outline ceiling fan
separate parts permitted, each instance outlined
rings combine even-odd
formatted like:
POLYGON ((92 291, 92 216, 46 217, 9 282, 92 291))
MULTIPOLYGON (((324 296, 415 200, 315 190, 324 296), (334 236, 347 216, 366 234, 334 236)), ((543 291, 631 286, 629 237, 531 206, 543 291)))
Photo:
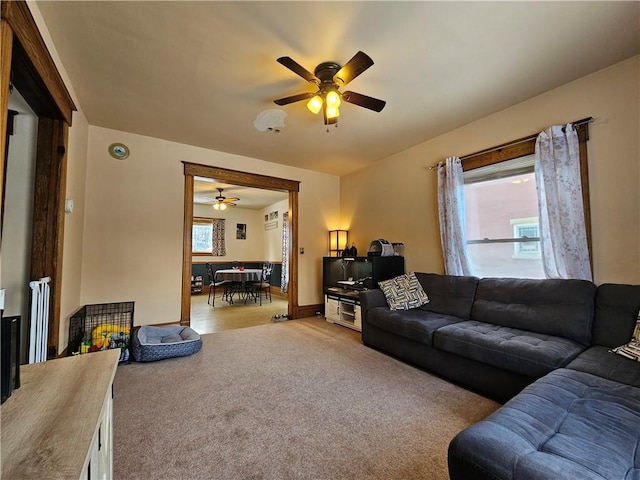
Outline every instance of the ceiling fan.
POLYGON ((225 210, 229 206, 237 206, 236 201, 241 200, 237 197, 230 197, 228 198, 222 195, 224 188, 217 188, 219 195, 215 197, 216 202, 213 204, 213 208, 217 210, 225 210))
POLYGON ((277 59, 278 62, 309 82, 315 84, 319 89, 314 93, 303 93, 274 100, 276 104, 282 106, 304 100, 309 100, 307 104, 308 109, 317 115, 322 109, 325 125, 337 124, 341 100, 378 112, 382 110, 386 105, 385 101, 351 91, 339 92, 339 88, 346 85, 375 63, 365 52, 359 51, 343 66, 333 62, 323 62, 316 66, 313 74, 289 57, 281 57, 277 59))

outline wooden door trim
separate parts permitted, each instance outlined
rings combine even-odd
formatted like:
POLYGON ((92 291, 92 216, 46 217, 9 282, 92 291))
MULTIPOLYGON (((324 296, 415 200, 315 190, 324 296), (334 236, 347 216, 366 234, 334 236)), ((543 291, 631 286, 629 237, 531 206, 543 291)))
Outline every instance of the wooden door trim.
POLYGON ((299 191, 299 181, 290 180, 281 178, 251 173, 217 167, 198 164, 183 162, 185 175, 199 176, 218 179, 227 183, 241 186, 275 190, 299 191))
POLYGON ((2 18, 6 20, 11 27, 13 36, 24 50, 34 69, 35 73, 51 96, 61 116, 70 127, 72 123, 72 112, 77 109, 51 56, 39 31, 27 4, 23 1, 3 1, 1 8, 2 18))
MULTIPOLYGON (((0 21, 0 113, 0 151, 4 154, 6 146, 7 117, 10 79, 11 72, 13 33, 10 26, 3 17, 0 21)), ((4 211, 4 199, 5 159, 0 160, 0 198, 2 203, 0 210, 4 211)), ((0 237, 2 233, 3 218, 0 216, 0 237)))
POLYGON ((46 277, 51 277, 50 285, 51 291, 49 315, 48 344, 49 351, 48 358, 57 356, 59 349, 63 250, 64 232, 64 201, 66 189, 67 156, 63 145, 66 145, 68 137, 68 125, 62 120, 57 120, 40 117, 38 124, 34 190, 34 204, 41 207, 34 208, 30 275, 33 280, 46 277))
MULTIPOLYGON (((38 194, 38 188, 34 200, 34 214, 31 275, 33 280, 51 276, 51 296, 49 311, 48 356, 53 357, 59 353, 63 242, 64 238, 64 203, 66 191, 66 154, 68 142, 68 128, 72 122, 72 113, 76 108, 69 93, 40 33, 27 4, 21 0, 0 2, 0 36, 2 43, 0 54, 0 105, 2 118, 6 116, 10 81, 14 83, 22 96, 39 118, 38 142, 36 148, 36 182, 45 186, 45 191, 38 194)), ((0 125, 0 138, 4 138, 6 131, 6 117, 0 125)), ((1 166, 2 179, 6 173, 1 166)))
POLYGON ((191 289, 190 278, 192 274, 192 236, 193 210, 194 176, 188 175, 185 170, 184 180, 185 184, 184 195, 183 243, 182 281, 181 300, 181 310, 180 325, 190 325, 191 295, 191 289))
POLYGON ((191 279, 192 262, 191 247, 191 241, 193 217, 193 192, 194 176, 198 176, 215 179, 224 182, 242 186, 275 190, 284 190, 289 192, 289 226, 290 232, 289 265, 288 314, 291 318, 298 318, 300 310, 298 303, 298 203, 299 181, 291 180, 212 166, 183 162, 185 181, 183 233, 183 258, 181 304, 181 315, 180 324, 185 325, 190 325, 191 279))

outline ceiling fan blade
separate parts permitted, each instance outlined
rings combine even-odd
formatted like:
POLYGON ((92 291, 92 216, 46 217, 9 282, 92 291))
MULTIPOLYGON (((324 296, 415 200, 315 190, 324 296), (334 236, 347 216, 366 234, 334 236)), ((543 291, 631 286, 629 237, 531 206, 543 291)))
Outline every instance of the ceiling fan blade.
POLYGON ((318 86, 320 82, 319 79, 312 73, 307 70, 291 58, 287 56, 276 59, 278 62, 295 73, 309 82, 315 83, 318 86))
POLYGON ((238 197, 228 197, 230 198, 226 198, 222 201, 225 203, 231 203, 240 200, 238 197))
POLYGON ((347 84, 374 64, 373 60, 368 55, 361 51, 358 51, 334 76, 332 80, 340 86, 343 86, 347 84))
POLYGON ((316 93, 302 93, 304 94, 299 94, 275 100, 274 101, 275 104, 282 106, 292 103, 308 99, 314 96, 316 93))
POLYGON ((386 101, 378 99, 354 92, 347 91, 342 94, 343 100, 347 102, 378 112, 382 111, 386 104, 386 101))

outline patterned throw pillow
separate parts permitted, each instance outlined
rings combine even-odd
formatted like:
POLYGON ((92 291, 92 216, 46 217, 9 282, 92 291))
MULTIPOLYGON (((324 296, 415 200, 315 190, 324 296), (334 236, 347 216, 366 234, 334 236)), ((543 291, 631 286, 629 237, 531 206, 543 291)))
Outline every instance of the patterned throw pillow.
POLYGON ((427 295, 413 272, 402 275, 389 280, 379 282, 380 287, 385 296, 390 309, 393 310, 405 310, 418 307, 427 303, 430 301, 427 295))
POLYGON ((629 343, 613 349, 611 351, 615 353, 619 354, 623 356, 640 362, 640 317, 636 323, 636 325, 633 334, 629 343))

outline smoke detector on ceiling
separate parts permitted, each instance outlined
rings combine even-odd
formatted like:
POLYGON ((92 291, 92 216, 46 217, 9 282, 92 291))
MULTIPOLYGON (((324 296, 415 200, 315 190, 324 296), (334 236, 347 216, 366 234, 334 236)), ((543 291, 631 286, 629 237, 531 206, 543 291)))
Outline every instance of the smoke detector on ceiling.
POLYGON ((284 120, 288 114, 284 111, 279 109, 270 109, 259 113, 254 121, 255 128, 259 131, 269 131, 277 133, 285 127, 284 120))

